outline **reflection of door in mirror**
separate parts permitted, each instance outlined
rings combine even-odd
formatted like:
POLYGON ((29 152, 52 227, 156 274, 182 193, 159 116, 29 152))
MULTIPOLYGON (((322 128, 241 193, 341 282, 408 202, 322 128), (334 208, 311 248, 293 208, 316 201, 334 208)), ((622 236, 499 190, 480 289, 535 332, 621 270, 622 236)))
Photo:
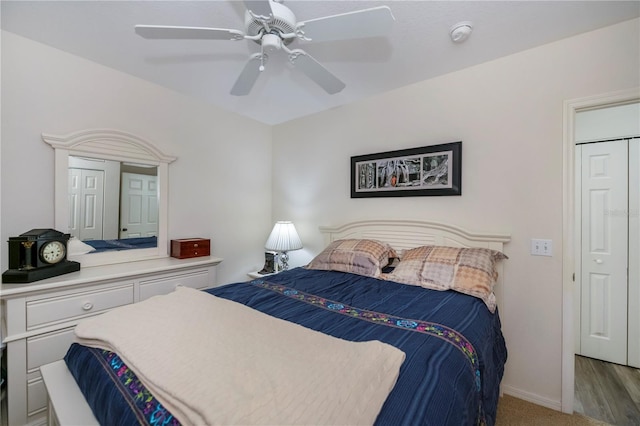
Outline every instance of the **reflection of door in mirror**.
POLYGON ((69 231, 71 235, 83 241, 94 240, 118 239, 118 231, 120 172, 120 162, 93 158, 69 156, 69 231))
POLYGON ((69 232, 81 241, 110 240, 152 236, 158 236, 158 210, 157 167, 93 158, 69 156, 69 232))
POLYGON ((69 225, 70 233, 77 238, 83 240, 99 240, 103 239, 104 172, 105 171, 99 170, 73 168, 69 167, 69 201, 70 221, 69 225))
POLYGON ((149 237, 158 235, 158 212, 157 175, 153 175, 137 173, 123 172, 121 176, 122 187, 121 191, 120 232, 120 238, 149 237))

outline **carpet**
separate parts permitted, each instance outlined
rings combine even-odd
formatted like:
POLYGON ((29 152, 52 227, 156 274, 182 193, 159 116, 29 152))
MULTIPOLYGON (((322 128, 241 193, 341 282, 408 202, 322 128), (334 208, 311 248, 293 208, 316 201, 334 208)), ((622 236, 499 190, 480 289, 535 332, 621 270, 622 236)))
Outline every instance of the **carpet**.
POLYGON ((597 420, 575 413, 571 415, 534 404, 505 394, 500 399, 498 406, 496 422, 496 426, 583 426, 607 426, 610 424, 597 420))

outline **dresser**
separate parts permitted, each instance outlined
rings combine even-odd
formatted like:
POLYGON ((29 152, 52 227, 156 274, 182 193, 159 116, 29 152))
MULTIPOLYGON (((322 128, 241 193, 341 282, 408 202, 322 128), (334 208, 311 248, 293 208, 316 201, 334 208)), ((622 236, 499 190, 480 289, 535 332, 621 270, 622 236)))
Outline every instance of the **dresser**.
POLYGON ((3 327, 2 335, 6 345, 7 379, 8 424, 12 426, 27 424, 42 424, 46 422, 47 396, 39 367, 63 358, 73 339, 73 330, 76 324, 85 318, 96 315, 117 307, 139 302, 153 296, 170 293, 178 286, 186 286, 199 289, 214 287, 216 283, 215 268, 223 259, 206 256, 188 259, 165 258, 85 268, 79 271, 29 284, 2 284, 0 295, 3 327))

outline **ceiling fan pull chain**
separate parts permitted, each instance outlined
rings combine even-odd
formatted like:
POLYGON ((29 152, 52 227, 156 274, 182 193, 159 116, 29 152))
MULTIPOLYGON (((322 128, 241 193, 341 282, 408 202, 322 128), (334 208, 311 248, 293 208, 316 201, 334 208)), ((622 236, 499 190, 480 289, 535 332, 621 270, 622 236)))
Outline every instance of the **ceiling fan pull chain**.
POLYGON ((263 72, 265 68, 264 65, 264 57, 265 57, 264 53, 264 49, 262 45, 261 44, 261 49, 260 62, 259 71, 262 72, 263 72))

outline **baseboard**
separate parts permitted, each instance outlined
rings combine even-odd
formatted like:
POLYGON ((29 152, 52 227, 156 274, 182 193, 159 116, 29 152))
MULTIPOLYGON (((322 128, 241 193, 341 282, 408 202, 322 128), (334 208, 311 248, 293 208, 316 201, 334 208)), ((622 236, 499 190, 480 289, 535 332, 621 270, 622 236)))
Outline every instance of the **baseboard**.
POLYGON ((501 390, 506 394, 529 402, 552 409, 558 411, 562 411, 562 406, 561 401, 557 401, 546 398, 536 394, 525 391, 512 387, 508 385, 502 385, 501 390))

